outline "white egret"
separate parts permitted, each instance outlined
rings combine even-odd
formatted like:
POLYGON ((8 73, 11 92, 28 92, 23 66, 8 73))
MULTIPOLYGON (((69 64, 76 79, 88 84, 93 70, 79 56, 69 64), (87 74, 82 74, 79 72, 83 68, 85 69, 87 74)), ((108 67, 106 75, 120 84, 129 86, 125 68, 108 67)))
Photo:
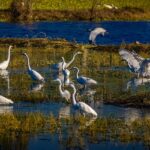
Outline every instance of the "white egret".
POLYGON ((0 96, 0 105, 7 105, 15 103, 12 101, 12 100, 5 97, 1 95, 0 96))
POLYGON ((95 110, 90 107, 90 106, 85 103, 80 101, 81 102, 77 102, 76 99, 75 94, 76 96, 76 89, 74 85, 74 84, 71 83, 70 85, 73 89, 72 100, 73 106, 74 108, 79 110, 80 111, 85 115, 86 114, 91 115, 97 117, 97 114, 95 110))
POLYGON ((64 90, 63 92, 62 87, 62 83, 60 79, 57 79, 53 81, 58 81, 59 83, 59 91, 62 97, 66 99, 68 102, 70 100, 71 96, 70 92, 68 90, 64 90))
POLYGON ((82 53, 78 51, 78 52, 75 53, 72 58, 67 64, 63 58, 62 57, 62 61, 60 63, 56 64, 53 65, 53 69, 55 69, 61 71, 62 71, 62 69, 63 65, 62 65, 64 61, 64 67, 67 68, 72 64, 75 59, 75 58, 78 54, 82 54, 82 53))
POLYGON ((62 71, 64 75, 65 78, 69 78, 70 72, 66 67, 65 61, 63 56, 62 58, 63 61, 62 66, 62 71))
POLYGON ((0 69, 3 70, 7 69, 8 66, 10 61, 10 52, 13 46, 10 45, 8 51, 8 55, 7 60, 6 60, 1 63, 0 64, 0 69))
POLYGON ((133 51, 131 52, 125 49, 121 49, 120 48, 119 53, 123 59, 124 60, 126 60, 128 64, 130 70, 133 72, 138 74, 138 76, 146 77, 150 77, 150 59, 148 58, 146 58, 146 59, 140 56, 135 52, 133 51))
POLYGON ((32 69, 31 69, 28 55, 25 53, 22 54, 25 55, 27 59, 28 69, 28 73, 32 79, 33 80, 44 82, 44 77, 42 77, 42 75, 36 71, 32 69))
POLYGON ((64 78, 63 84, 64 83, 66 85, 68 85, 70 82, 70 77, 69 79, 70 73, 70 71, 66 68, 65 67, 65 61, 63 57, 62 58, 63 62, 62 67, 63 65, 62 70, 62 71, 64 78))
POLYGON ((76 67, 71 68, 74 69, 77 71, 76 76, 76 78, 77 82, 83 85, 84 85, 84 88, 86 85, 97 84, 97 81, 94 80, 90 78, 82 76, 79 76, 79 69, 76 67))
POLYGON ((96 44, 96 41, 95 40, 98 35, 102 35, 103 36, 107 33, 108 33, 106 30, 106 29, 99 27, 96 28, 90 32, 89 39, 89 43, 92 44, 96 44))
POLYGON ((108 9, 118 9, 118 7, 113 4, 104 4, 103 6, 108 9))

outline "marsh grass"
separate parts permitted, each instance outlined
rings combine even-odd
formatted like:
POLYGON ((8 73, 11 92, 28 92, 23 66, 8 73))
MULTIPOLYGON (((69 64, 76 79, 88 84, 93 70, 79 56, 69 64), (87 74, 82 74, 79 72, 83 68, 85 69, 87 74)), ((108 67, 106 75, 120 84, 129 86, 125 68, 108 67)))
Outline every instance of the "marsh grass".
MULTIPOLYGON (((40 47, 38 47, 40 39, 2 39, 0 42, 0 62, 5 60, 7 57, 7 51, 8 47, 7 43, 9 42, 14 45, 13 51, 11 54, 11 61, 8 70, 9 72, 10 88, 8 93, 7 80, 0 76, 0 90, 1 94, 5 96, 10 98, 15 101, 27 101, 31 102, 54 101, 59 102, 60 100, 64 102, 66 101, 61 98, 58 89, 58 84, 53 81, 54 77, 54 73, 51 69, 51 65, 57 63, 61 61, 61 57, 64 56, 67 63, 72 57, 73 53, 80 51, 83 53, 77 57, 72 66, 78 66, 80 70, 80 74, 86 76, 91 77, 98 81, 98 86, 95 86, 96 93, 94 97, 94 101, 101 101, 102 98, 106 103, 127 104, 136 106, 139 105, 149 106, 150 102, 149 88, 145 88, 144 86, 141 86, 138 91, 135 92, 131 90, 125 90, 126 84, 131 78, 135 75, 127 71, 111 70, 111 67, 116 67, 116 69, 120 67, 125 67, 128 65, 126 63, 121 61, 121 57, 119 56, 118 51, 119 47, 115 46, 94 46, 86 45, 71 43, 67 41, 63 40, 62 41, 58 40, 53 41, 45 39, 44 42, 47 41, 43 47, 43 43, 40 47), (27 64, 26 60, 22 55, 23 52, 25 52, 29 55, 30 59, 31 67, 38 71, 45 77, 46 81, 43 87, 40 91, 35 92, 31 90, 33 85, 38 83, 33 83, 30 77, 27 73, 27 64)), ((126 46, 126 48, 131 50, 133 49, 143 57, 149 57, 149 52, 150 48, 148 44, 144 45, 139 45, 131 44, 126 46)), ((89 97, 85 95, 81 96, 78 98, 88 103, 89 97)), ((71 78, 75 83, 75 73, 71 72, 71 78)), ((65 87, 71 92, 73 92, 67 87, 65 87)))
MULTIPOLYGON (((26 114, 1 114, 0 117, 0 130, 1 136, 3 135, 7 135, 7 137, 11 138, 10 133, 16 134, 20 133, 23 134, 27 133, 26 134, 30 133, 35 134, 43 132, 49 132, 52 136, 56 134, 61 134, 62 136, 67 133, 68 137, 65 136, 65 139, 67 140, 75 138, 81 142, 84 147, 84 143, 82 138, 86 136, 86 138, 95 143, 96 142, 103 140, 103 141, 108 140, 117 140, 123 142, 127 142, 140 141, 144 143, 146 143, 150 142, 150 119, 146 118, 141 119, 137 119, 133 122, 127 123, 123 120, 110 117, 108 118, 98 118, 89 124, 87 124, 87 122, 89 123, 91 118, 87 118, 80 116, 73 118, 60 119, 56 117, 53 116, 53 114, 46 116, 40 113, 28 113, 26 114), (75 136, 70 136, 73 135, 75 136)), ((66 145, 67 144, 74 144, 77 142, 69 143, 72 141, 66 141, 66 145)), ((59 140, 64 140, 63 138, 59 140)))

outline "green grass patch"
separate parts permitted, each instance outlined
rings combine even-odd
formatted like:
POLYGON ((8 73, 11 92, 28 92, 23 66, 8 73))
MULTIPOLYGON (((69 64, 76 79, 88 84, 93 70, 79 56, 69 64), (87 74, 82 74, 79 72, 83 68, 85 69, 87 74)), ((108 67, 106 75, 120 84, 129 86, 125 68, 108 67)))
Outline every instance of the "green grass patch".
MULTIPOLYGON (((74 10, 87 9, 91 8, 93 1, 91 0, 90 1, 84 0, 50 0, 32 0, 32 6, 33 10, 74 10)), ((104 8, 100 5, 107 4, 113 4, 117 6, 118 8, 129 7, 134 7, 138 8, 145 9, 149 10, 150 8, 150 1, 148 0, 140 0, 142 1, 136 0, 102 0, 97 0, 97 4, 98 4, 97 8, 102 9, 100 8, 104 8)), ((11 3, 14 0, 2 0, 0 4, 0 9, 7 9, 9 8, 11 3)))

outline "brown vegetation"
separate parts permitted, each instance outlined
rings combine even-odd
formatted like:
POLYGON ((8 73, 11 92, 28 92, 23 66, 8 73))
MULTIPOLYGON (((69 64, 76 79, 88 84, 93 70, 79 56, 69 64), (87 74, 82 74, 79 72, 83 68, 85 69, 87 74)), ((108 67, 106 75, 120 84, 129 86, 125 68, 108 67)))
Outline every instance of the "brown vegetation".
POLYGON ((44 10, 33 10, 33 11, 26 6, 27 7, 19 6, 22 4, 14 2, 12 5, 10 10, 0 10, 0 18, 3 20, 10 20, 10 19, 14 21, 26 21, 45 20, 149 20, 150 18, 150 12, 145 10, 137 8, 133 8, 127 7, 115 10, 104 9, 98 10, 94 10, 94 13, 91 9, 87 10, 44 10))

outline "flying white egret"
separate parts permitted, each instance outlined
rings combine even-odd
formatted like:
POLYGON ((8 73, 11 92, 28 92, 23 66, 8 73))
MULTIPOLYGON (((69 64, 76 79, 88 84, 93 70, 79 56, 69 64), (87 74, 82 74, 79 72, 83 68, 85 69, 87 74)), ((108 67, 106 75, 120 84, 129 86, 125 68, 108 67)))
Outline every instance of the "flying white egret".
POLYGON ((97 114, 95 110, 90 107, 90 106, 85 103, 80 101, 81 102, 77 102, 76 99, 75 94, 76 96, 76 89, 73 83, 70 84, 70 85, 73 89, 72 100, 73 106, 76 110, 77 109, 85 115, 86 114, 91 115, 97 117, 97 114))
POLYGON ((146 77, 150 77, 150 59, 148 58, 146 58, 146 59, 140 56, 135 52, 133 51, 131 52, 125 49, 121 49, 120 48, 119 53, 123 59, 124 60, 126 60, 128 64, 130 70, 133 72, 138 74, 138 76, 146 77))
POLYGON ((106 30, 106 29, 99 27, 96 28, 90 32, 89 39, 89 43, 92 44, 96 44, 96 40, 95 42, 97 36, 100 35, 104 36, 107 32, 108 33, 106 30))
POLYGON ((12 101, 12 100, 5 97, 1 95, 0 96, 0 105, 7 105, 15 103, 12 101))
POLYGON ((75 59, 75 58, 78 54, 82 54, 82 53, 78 51, 78 52, 75 53, 72 58, 67 64, 63 58, 62 57, 62 61, 60 63, 56 64, 53 65, 53 69, 55 69, 61 71, 62 71, 62 69, 63 65, 62 65, 64 61, 64 67, 67 68, 72 64, 75 59))
POLYGON ((97 84, 97 81, 94 80, 90 78, 82 76, 79 76, 79 69, 76 67, 71 68, 74 69, 77 71, 76 76, 76 78, 77 82, 83 85, 84 85, 84 88, 86 85, 97 84))
POLYGON ((24 57, 25 55, 27 59, 28 69, 28 73, 32 79, 33 80, 40 81, 44 82, 44 77, 42 77, 42 75, 36 71, 32 69, 31 69, 28 55, 25 53, 23 53, 24 57))
POLYGON ((8 66, 10 61, 10 52, 13 46, 10 45, 8 51, 8 55, 7 60, 6 60, 1 63, 0 64, 0 69, 3 70, 7 69, 8 66))
POLYGON ((62 88, 62 84, 60 79, 58 79, 54 80, 59 82, 59 89, 61 96, 67 100, 68 102, 70 100, 71 96, 70 92, 68 90, 64 90, 63 92, 62 88))

